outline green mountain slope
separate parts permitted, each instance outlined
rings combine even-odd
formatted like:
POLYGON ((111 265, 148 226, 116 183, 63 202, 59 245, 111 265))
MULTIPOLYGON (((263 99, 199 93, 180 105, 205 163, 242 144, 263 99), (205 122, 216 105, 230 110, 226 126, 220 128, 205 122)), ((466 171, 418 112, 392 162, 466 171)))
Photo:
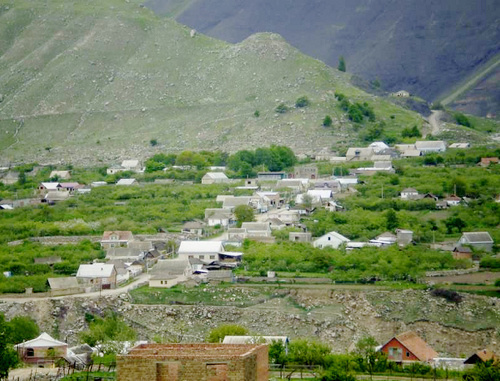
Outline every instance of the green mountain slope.
POLYGON ((90 0, 85 2, 73 0, 0 0, 0 162, 36 160, 40 162, 109 162, 125 156, 142 157, 151 155, 150 139, 156 139, 159 143, 155 150, 209 149, 220 148, 229 151, 273 144, 286 144, 303 153, 340 143, 350 144, 358 139, 358 127, 352 125, 338 106, 333 94, 335 90, 344 93, 353 101, 365 101, 374 106, 378 121, 384 120, 389 133, 423 122, 419 115, 350 86, 348 76, 298 52, 275 34, 256 34, 236 46, 201 35, 190 36, 190 30, 173 21, 159 18, 139 4, 138 0, 90 0), (273 109, 282 101, 291 106, 301 95, 307 95, 312 102, 311 106, 277 115, 273 109), (323 128, 320 123, 327 113, 334 119, 333 128, 323 128), (255 110, 260 110, 260 117, 254 117, 255 110))

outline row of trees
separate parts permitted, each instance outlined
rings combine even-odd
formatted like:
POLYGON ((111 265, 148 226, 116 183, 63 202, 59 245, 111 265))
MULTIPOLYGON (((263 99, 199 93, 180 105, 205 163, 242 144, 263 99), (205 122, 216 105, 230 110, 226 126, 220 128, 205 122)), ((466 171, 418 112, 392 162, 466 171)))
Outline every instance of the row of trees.
POLYGON ((292 167, 297 163, 297 159, 293 151, 289 148, 285 146, 279 146, 273 145, 268 148, 259 148, 254 151, 246 150, 239 151, 229 157, 227 163, 228 168, 238 174, 239 177, 255 176, 257 171, 269 170, 270 171, 280 171, 292 167))

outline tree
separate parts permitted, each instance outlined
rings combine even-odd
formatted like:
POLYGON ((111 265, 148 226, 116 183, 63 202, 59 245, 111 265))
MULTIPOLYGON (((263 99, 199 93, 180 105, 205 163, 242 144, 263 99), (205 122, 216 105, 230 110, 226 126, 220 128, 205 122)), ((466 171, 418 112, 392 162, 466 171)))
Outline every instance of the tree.
POLYGON ((157 145, 158 143, 157 139, 151 139, 150 141, 150 145, 153 146, 153 147, 157 145))
POLYGON ((307 209, 311 209, 312 207, 313 200, 312 196, 308 194, 304 194, 302 197, 302 201, 301 204, 307 209))
POLYGON ((396 212, 391 208, 385 213, 386 221, 386 228, 389 230, 393 230, 397 228, 398 226, 398 220, 396 212))
POLYGON ((0 379, 8 379, 9 369, 15 366, 19 362, 18 357, 16 351, 13 349, 9 338, 11 330, 8 323, 5 320, 3 313, 0 316, 0 379))
POLYGON ((18 180, 18 184, 20 185, 24 185, 26 182, 26 175, 24 171, 21 171, 19 174, 18 180))
POLYGON ((275 111, 278 113, 280 113, 282 114, 287 112, 288 111, 288 107, 283 103, 281 103, 276 107, 275 111))
POLYGON ((330 127, 332 124, 332 118, 328 115, 327 114, 323 120, 322 125, 325 127, 330 127))
POLYGON ((94 346, 99 343, 105 343, 113 341, 133 341, 136 337, 136 332, 131 328, 121 319, 120 319, 116 313, 112 312, 107 314, 107 315, 104 319, 97 317, 89 323, 89 329, 80 333, 80 339, 91 346, 94 346))
POLYGON ((455 113, 454 115, 455 121, 456 119, 457 124, 471 128, 473 127, 470 121, 464 114, 460 113, 455 113))
POLYGON ((386 359, 383 353, 376 351, 375 349, 378 344, 375 339, 371 336, 365 336, 356 343, 356 347, 355 352, 358 356, 358 362, 360 363, 362 370, 363 368, 370 374, 370 378, 372 379, 373 373, 376 369, 378 364, 382 362, 385 369, 386 359))
POLYGON ((260 115, 260 111, 258 110, 257 109, 254 113, 254 117, 258 118, 260 115))
POLYGON ((207 337, 206 341, 210 343, 219 343, 223 341, 225 336, 244 336, 248 334, 248 330, 244 327, 239 325, 233 324, 229 324, 225 325, 222 325, 216 328, 211 330, 207 337))
POLYGON ((455 228, 458 232, 462 232, 462 231, 467 225, 465 221, 463 221, 460 217, 454 216, 452 216, 447 219, 444 222, 445 225, 447 230, 447 234, 452 234, 455 228))
POLYGON ((303 339, 299 339, 293 341, 289 346, 289 352, 290 360, 295 363, 305 365, 324 365, 326 356, 331 353, 331 348, 327 344, 320 342, 303 339))
POLYGON ((30 317, 22 316, 16 316, 9 321, 8 324, 10 328, 9 342, 17 344, 35 338, 39 335, 39 328, 37 324, 30 317))
POLYGON ((464 381, 483 381, 500 380, 500 362, 494 362, 494 360, 489 360, 485 362, 479 362, 474 365, 474 368, 466 371, 463 377, 464 381))
POLYGON ((238 227, 241 227, 242 222, 251 222, 255 220, 254 215, 253 208, 247 205, 240 205, 235 208, 234 213, 236 218, 238 222, 238 227))
POLYGON ((346 72, 346 64, 345 60, 343 56, 340 56, 339 59, 338 65, 338 69, 339 71, 346 72))
POLYGON ((310 105, 310 102, 307 96, 302 96, 298 98, 295 103, 295 107, 300 108, 306 107, 310 105))

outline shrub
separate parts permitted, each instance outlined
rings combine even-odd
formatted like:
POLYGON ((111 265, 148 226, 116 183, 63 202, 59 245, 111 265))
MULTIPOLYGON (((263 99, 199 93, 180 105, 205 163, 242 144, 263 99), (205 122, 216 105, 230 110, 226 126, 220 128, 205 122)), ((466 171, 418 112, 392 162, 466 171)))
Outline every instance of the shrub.
POLYGON ((310 105, 310 102, 307 96, 304 96, 300 97, 296 100, 295 105, 297 108, 301 108, 306 107, 310 105))
POLYGON ((275 111, 278 113, 282 114, 287 112, 289 108, 283 103, 281 103, 276 107, 275 111))
POLYGON ((464 114, 460 113, 455 113, 454 115, 455 121, 456 119, 457 124, 471 128, 473 127, 473 126, 469 120, 464 114))
POLYGON ((431 294, 436 297, 440 297, 444 298, 448 301, 453 302, 458 304, 459 303, 463 300, 461 295, 455 291, 451 290, 437 288, 431 291, 431 294))
POLYGON ((328 115, 327 114, 323 120, 322 125, 325 127, 330 127, 332 124, 332 118, 328 115))

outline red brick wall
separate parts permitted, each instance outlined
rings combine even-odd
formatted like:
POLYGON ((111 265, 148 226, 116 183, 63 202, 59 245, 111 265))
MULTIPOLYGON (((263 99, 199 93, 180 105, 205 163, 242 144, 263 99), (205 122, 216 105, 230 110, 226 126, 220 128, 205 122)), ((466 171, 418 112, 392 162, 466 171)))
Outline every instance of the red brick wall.
POLYGON ((398 361, 419 361, 419 359, 404 346, 397 340, 394 337, 392 340, 382 347, 381 351, 387 355, 389 360, 398 361), (389 355, 389 348, 400 348, 402 352, 402 357, 399 359, 389 355), (407 352, 409 352, 409 356, 407 356, 407 352))

